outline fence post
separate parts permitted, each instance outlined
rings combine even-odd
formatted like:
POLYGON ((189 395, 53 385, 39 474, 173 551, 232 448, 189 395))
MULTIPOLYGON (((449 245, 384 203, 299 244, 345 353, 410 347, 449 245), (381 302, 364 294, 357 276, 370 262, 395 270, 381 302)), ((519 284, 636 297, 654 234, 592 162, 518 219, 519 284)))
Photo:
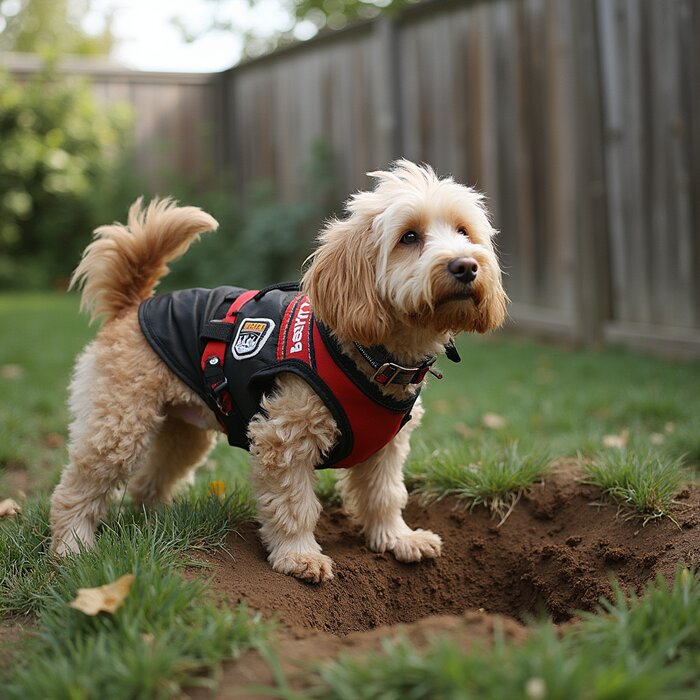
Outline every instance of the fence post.
POLYGON ((600 53, 598 42, 598 17, 596 0, 570 0, 573 38, 573 70, 576 88, 572 92, 574 103, 575 164, 577 193, 575 210, 574 251, 576 255, 574 275, 574 293, 577 334, 583 345, 600 346, 604 338, 604 326, 610 315, 611 297, 607 203, 605 192, 605 141, 600 53))
POLYGON ((401 79, 397 28, 394 20, 385 16, 377 21, 375 26, 377 66, 375 82, 375 99, 376 109, 375 118, 377 122, 380 143, 377 155, 377 166, 383 166, 402 155, 402 126, 400 120, 400 83, 401 79))

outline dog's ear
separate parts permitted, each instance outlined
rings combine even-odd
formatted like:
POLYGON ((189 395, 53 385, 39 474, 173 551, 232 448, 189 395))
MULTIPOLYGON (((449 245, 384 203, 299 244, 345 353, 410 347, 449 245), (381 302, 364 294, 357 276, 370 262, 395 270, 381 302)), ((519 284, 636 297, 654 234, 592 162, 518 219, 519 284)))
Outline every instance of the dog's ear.
POLYGON ((377 250, 371 243, 371 221, 362 226, 357 224, 358 216, 351 216, 349 220, 334 220, 329 222, 320 236, 321 244, 310 258, 310 264, 302 280, 302 288, 309 296, 316 317, 341 339, 367 345, 381 344, 385 340, 389 327, 389 318, 378 297, 376 282, 376 270, 377 250))

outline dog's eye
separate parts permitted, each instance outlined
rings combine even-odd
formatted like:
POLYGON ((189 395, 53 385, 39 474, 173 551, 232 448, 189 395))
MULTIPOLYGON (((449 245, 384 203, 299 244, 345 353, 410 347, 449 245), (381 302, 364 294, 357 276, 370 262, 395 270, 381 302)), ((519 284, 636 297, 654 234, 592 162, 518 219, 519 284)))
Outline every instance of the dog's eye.
POLYGON ((420 242, 420 238, 418 233, 413 230, 409 230, 402 235, 401 242, 402 244, 411 245, 415 244, 420 242))
POLYGON ((457 232, 462 235, 468 238, 469 238, 469 235, 465 227, 463 226, 461 226, 457 228, 457 232))

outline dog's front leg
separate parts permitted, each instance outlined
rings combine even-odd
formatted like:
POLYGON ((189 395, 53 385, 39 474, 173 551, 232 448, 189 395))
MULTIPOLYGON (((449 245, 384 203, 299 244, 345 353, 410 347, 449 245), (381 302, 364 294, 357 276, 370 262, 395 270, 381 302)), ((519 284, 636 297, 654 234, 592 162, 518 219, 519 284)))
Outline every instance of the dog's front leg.
POLYGON ((322 462, 322 455, 330 450, 337 438, 337 427, 325 405, 306 383, 292 375, 282 375, 273 394, 262 402, 263 413, 259 414, 250 422, 249 431, 253 488, 256 496, 261 537, 269 553, 268 560, 275 571, 316 583, 333 578, 331 559, 320 552, 321 548, 314 536, 314 530, 322 507, 314 492, 315 467, 322 462))
POLYGON ((341 472, 338 483, 345 507, 360 524, 370 549, 380 552, 392 551, 397 560, 404 562, 412 562, 440 556, 442 541, 438 535, 430 531, 420 529, 412 530, 403 519, 402 511, 406 504, 408 496, 403 477, 403 464, 409 452, 409 435, 420 421, 424 411, 418 401, 412 411, 412 419, 388 445, 364 462, 341 472))

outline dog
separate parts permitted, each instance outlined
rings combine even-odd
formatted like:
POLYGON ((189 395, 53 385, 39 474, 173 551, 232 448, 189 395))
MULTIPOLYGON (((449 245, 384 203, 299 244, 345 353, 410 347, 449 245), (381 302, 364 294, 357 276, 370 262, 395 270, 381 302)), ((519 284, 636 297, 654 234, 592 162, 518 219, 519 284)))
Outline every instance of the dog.
MULTIPOLYGON (((99 227, 72 277, 71 285, 82 288, 81 309, 104 320, 100 331, 78 358, 70 385, 69 461, 51 499, 52 550, 59 555, 94 546, 95 531, 114 488, 125 485, 137 505, 170 500, 177 486, 202 464, 227 421, 238 421, 234 396, 226 407, 220 397, 230 389, 220 371, 224 362, 236 368, 259 358, 268 343, 276 368, 258 388, 256 411, 229 441, 248 448, 261 537, 273 570, 315 583, 333 578, 333 563, 315 539, 314 530, 322 507, 314 492, 315 469, 320 466, 338 466, 338 486, 345 508, 359 524, 371 551, 390 551, 401 563, 439 557, 443 543, 437 533, 409 527, 401 515, 408 498, 401 468, 409 452, 409 438, 424 413, 418 395, 438 354, 458 359, 452 341, 458 332, 486 332, 501 326, 506 315, 507 300, 483 195, 450 179, 440 179, 430 167, 400 159, 387 170, 368 173, 377 180, 374 189, 355 193, 348 201, 344 218, 327 221, 305 266, 299 290, 280 288, 259 293, 225 287, 216 301, 219 317, 205 319, 214 338, 194 338, 192 343, 220 349, 185 377, 149 333, 144 308, 154 307, 160 321, 170 313, 152 293, 170 262, 181 256, 201 233, 218 227, 216 220, 196 207, 179 207, 169 200, 154 200, 145 209, 139 200, 129 209, 128 224, 99 227), (325 380, 309 375, 313 345, 324 346, 326 371, 338 374, 350 399, 328 398, 325 380), (240 302, 244 299, 286 312, 285 325, 240 302), (221 317, 231 300, 240 307, 221 317), (358 402, 355 408, 337 407, 341 401, 358 402), (348 370, 338 373, 329 355, 348 370), (295 350, 310 356, 298 359, 295 350)), ((187 314, 212 304, 209 290, 189 290, 165 298, 187 314)))

